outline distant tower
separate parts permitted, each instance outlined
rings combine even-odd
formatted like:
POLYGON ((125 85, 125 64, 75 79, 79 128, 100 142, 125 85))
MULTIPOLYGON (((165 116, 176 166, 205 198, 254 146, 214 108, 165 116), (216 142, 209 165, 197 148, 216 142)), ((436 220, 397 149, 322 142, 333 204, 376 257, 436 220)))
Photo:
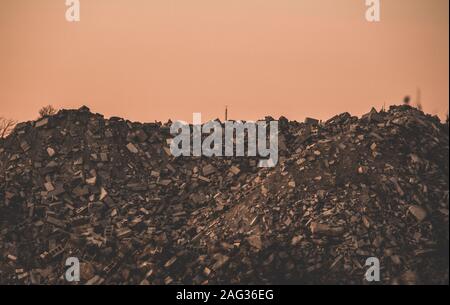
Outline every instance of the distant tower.
POLYGON ((229 120, 228 119, 228 109, 226 104, 225 109, 225 121, 229 120))
POLYGON ((421 101, 421 91, 419 87, 417 88, 416 99, 417 107, 420 111, 421 110, 423 109, 421 101))

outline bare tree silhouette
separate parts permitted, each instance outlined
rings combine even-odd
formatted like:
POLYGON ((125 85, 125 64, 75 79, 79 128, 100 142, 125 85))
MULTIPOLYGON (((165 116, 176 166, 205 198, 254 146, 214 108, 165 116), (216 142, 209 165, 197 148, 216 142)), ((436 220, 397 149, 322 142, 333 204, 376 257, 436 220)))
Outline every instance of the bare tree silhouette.
POLYGON ((14 128, 17 123, 17 121, 0 117, 0 138, 3 138, 7 136, 14 128))
POLYGON ((57 111, 52 105, 48 105, 43 107, 39 110, 39 113, 40 117, 48 116, 56 114, 57 111))

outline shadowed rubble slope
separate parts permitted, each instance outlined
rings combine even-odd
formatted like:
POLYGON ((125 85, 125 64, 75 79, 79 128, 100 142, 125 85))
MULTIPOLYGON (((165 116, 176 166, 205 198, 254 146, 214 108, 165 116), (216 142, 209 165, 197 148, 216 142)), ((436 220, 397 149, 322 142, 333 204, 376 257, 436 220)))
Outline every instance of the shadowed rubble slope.
POLYGON ((365 262, 369 256, 379 257, 381 266, 381 283, 448 283, 448 197, 448 156, 449 152, 448 127, 437 119, 408 106, 396 106, 385 112, 372 111, 360 119, 344 113, 321 124, 308 125, 280 118, 280 159, 276 168, 258 169, 254 158, 173 158, 168 148, 169 130, 166 124, 142 124, 92 113, 85 107, 75 110, 63 110, 51 117, 19 124, 11 135, 0 142, 0 283, 66 283, 63 277, 66 257, 75 256, 81 260, 81 283, 98 284, 140 284, 315 283, 364 284, 365 262))

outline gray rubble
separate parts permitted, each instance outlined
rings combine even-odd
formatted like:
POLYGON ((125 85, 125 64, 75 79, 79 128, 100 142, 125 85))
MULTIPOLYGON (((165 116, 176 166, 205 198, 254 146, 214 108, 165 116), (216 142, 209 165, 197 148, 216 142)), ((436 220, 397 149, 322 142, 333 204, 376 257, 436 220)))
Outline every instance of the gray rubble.
POLYGON ((279 119, 280 162, 273 168, 259 169, 255 158, 172 157, 169 150, 169 124, 142 124, 115 117, 108 119, 83 107, 78 110, 64 110, 38 121, 19 124, 10 136, 0 142, 0 284, 68 284, 64 278, 66 258, 76 256, 81 262, 81 284, 365 284, 366 258, 378 257, 381 265, 381 284, 448 284, 449 236, 449 149, 448 126, 410 106, 393 106, 386 112, 371 111, 359 119, 345 112, 323 123, 309 118, 303 123, 279 119))

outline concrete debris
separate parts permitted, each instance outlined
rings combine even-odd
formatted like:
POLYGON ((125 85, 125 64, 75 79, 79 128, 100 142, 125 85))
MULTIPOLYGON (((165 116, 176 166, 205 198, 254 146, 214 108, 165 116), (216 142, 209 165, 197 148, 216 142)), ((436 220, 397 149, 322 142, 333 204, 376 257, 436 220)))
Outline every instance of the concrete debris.
POLYGON ((131 153, 137 154, 139 151, 136 146, 132 143, 128 143, 126 146, 131 153))
POLYGON ((63 277, 66 257, 77 257, 81 264, 81 284, 93 285, 110 284, 365 284, 365 262, 368 257, 378 257, 382 267, 381 284, 448 284, 449 236, 449 146, 448 127, 437 119, 409 106, 393 106, 388 111, 378 112, 374 109, 360 119, 344 112, 323 123, 309 118, 303 123, 279 118, 280 158, 275 168, 257 168, 257 157, 174 157, 170 155, 170 123, 141 124, 114 117, 107 119, 85 107, 78 110, 64 110, 35 122, 22 123, 6 138, 0 141, 0 284, 69 284, 63 277))
POLYGON ((409 212, 420 222, 424 220, 426 218, 427 214, 426 210, 421 207, 416 205, 413 205, 409 207, 409 212))

